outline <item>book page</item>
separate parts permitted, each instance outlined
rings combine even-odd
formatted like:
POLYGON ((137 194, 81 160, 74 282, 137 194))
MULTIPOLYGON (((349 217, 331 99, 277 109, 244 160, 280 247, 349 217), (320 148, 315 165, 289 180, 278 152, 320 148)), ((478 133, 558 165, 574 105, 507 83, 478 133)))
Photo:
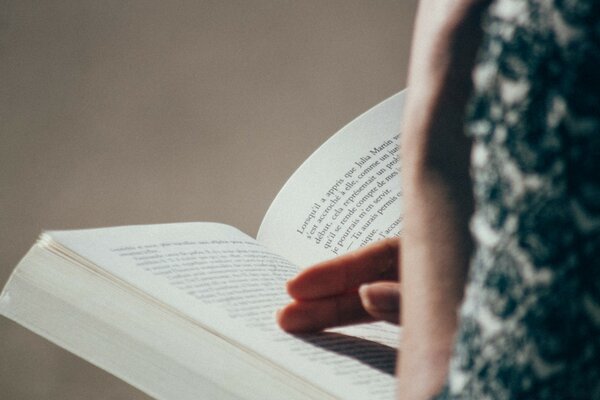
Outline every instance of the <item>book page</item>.
POLYGON ((344 253, 382 238, 398 235, 402 227, 399 149, 399 140, 404 92, 400 92, 361 115, 334 135, 309 157, 287 182, 273 201, 261 224, 257 239, 270 249, 299 265, 306 266, 344 253))
MULTIPOLYGON (((280 330, 274 322, 274 311, 290 301, 284 290, 284 282, 298 272, 299 268, 282 257, 269 251, 253 239, 234 228, 219 224, 204 223, 137 226, 77 231, 49 232, 45 241, 59 242, 64 255, 78 260, 98 273, 127 286, 160 305, 164 305, 196 323, 204 329, 222 337, 268 361, 276 368, 283 368, 337 397, 347 399, 392 399, 394 392, 394 371, 396 350, 390 343, 396 332, 390 328, 387 342, 339 332, 328 332, 311 335, 290 335, 280 330)), ((386 336, 383 331, 377 331, 382 338, 386 336)))

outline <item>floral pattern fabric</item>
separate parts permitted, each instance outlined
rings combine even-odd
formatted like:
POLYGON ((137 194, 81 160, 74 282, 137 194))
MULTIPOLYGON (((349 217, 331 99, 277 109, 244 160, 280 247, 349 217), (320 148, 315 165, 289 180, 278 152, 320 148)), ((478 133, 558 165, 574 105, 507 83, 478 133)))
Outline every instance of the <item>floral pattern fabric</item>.
POLYGON ((464 301, 460 311, 460 323, 446 386, 438 399, 600 399, 600 0, 495 0, 489 8, 484 23, 484 39, 474 73, 475 90, 468 114, 467 132, 473 138, 472 169, 475 211, 470 225, 476 244, 464 301))

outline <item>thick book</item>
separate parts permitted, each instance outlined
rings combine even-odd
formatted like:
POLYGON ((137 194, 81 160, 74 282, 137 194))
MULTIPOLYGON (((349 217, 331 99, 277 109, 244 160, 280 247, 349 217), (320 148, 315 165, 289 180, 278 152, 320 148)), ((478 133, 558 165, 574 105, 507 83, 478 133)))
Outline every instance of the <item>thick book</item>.
POLYGON ((283 332, 276 326, 274 312, 289 301, 284 283, 307 265, 353 250, 381 238, 399 235, 402 223, 399 166, 399 140, 404 94, 398 93, 371 109, 337 132, 303 163, 278 193, 265 216, 255 240, 232 226, 203 222, 129 226, 63 231, 45 231, 15 269, 0 296, 0 313, 158 399, 393 399, 395 390, 394 371, 399 329, 383 322, 332 329, 321 333, 296 335, 283 332))

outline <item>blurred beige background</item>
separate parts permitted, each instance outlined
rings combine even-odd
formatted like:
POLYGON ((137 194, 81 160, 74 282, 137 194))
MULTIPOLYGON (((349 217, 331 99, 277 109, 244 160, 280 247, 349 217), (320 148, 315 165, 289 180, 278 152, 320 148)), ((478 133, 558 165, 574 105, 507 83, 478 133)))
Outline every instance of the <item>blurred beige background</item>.
MULTIPOLYGON (((313 1, 125 1, 65 0, 47 1, 1 0, 0 5, 0 285, 4 284, 14 266, 35 240, 40 230, 199 220, 227 222, 254 236, 268 205, 288 176, 321 142, 361 112, 404 87, 411 29, 417 0, 313 1)), ((142 393, 0 316, 0 399, 147 399, 142 393)))

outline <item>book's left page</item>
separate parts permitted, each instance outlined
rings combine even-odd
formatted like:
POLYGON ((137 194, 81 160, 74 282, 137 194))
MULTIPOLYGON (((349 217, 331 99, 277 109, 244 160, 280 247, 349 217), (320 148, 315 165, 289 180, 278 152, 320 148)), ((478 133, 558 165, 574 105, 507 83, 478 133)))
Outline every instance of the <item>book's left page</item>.
MULTIPOLYGON (((251 238, 234 228, 219 224, 190 223, 163 225, 136 226, 78 231, 50 232, 43 236, 43 244, 60 257, 75 261, 91 273, 134 295, 161 312, 171 316, 175 315, 255 359, 253 368, 264 371, 283 387, 290 386, 306 398, 371 398, 388 399, 393 397, 395 349, 383 336, 380 341, 336 333, 326 333, 304 336, 295 336, 282 332, 274 323, 274 311, 289 301, 284 289, 284 282, 298 272, 298 268, 280 256, 270 252, 251 238)), ((235 359, 189 358, 189 354, 198 354, 198 343, 190 341, 188 354, 177 354, 180 363, 188 363, 193 370, 195 364, 217 363, 216 371, 227 370, 226 364, 236 363, 235 359)), ((243 380, 237 373, 233 381, 243 393, 264 393, 264 382, 243 380)), ((120 330, 126 332, 131 322, 125 311, 118 324, 120 330)), ((165 353, 182 343, 173 343, 171 338, 165 338, 165 353)), ((221 373, 212 375, 212 380, 231 380, 232 376, 221 373)), ((113 297, 99 299, 108 308, 115 307, 113 297)), ((286 390, 272 390, 268 398, 279 398, 286 390)), ((86 303, 87 299, 79 293, 69 301, 86 303)), ((90 291, 88 295, 92 299, 103 294, 90 291)))

